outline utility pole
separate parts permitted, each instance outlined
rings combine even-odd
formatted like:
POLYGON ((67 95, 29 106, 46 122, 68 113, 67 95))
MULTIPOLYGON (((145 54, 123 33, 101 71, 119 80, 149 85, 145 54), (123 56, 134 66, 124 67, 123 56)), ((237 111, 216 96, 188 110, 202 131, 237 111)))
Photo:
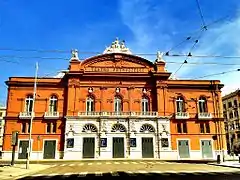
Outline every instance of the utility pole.
POLYGON ((30 155, 32 147, 32 141, 31 143, 32 135, 32 124, 35 112, 35 101, 36 97, 37 83, 38 66, 38 62, 36 62, 35 72, 34 85, 33 100, 33 102, 31 114, 30 124, 29 137, 29 141, 27 155, 26 165, 26 169, 29 169, 30 159, 30 155))

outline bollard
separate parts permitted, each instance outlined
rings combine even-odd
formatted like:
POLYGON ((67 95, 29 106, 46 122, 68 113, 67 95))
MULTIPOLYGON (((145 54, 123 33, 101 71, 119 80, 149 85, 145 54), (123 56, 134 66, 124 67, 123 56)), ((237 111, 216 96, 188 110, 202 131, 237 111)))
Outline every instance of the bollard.
POLYGON ((217 155, 217 164, 220 164, 221 162, 220 155, 217 155))

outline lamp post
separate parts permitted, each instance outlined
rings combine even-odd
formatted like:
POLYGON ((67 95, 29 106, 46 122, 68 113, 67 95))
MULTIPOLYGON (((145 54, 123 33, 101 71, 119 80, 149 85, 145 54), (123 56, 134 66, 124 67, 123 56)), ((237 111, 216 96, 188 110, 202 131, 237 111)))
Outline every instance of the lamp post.
POLYGON ((34 85, 33 100, 33 102, 31 114, 30 124, 29 137, 29 142, 27 152, 26 167, 26 169, 29 169, 30 159, 30 155, 32 147, 31 139, 32 137, 32 122, 34 117, 35 101, 36 96, 37 84, 37 80, 38 66, 38 62, 36 62, 35 72, 34 85))

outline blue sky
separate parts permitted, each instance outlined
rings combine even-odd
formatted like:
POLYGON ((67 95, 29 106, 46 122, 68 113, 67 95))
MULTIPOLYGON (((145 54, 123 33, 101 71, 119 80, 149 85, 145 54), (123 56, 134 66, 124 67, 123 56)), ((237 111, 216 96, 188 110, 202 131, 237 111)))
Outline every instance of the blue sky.
MULTIPOLYGON (((80 51, 101 52, 117 37, 126 41, 126 45, 131 49, 133 53, 155 53, 159 51, 165 52, 189 36, 192 36, 191 40, 172 50, 170 53, 188 53, 198 35, 196 31, 201 28, 202 23, 195 0, 84 0, 71 0, 67 1, 61 0, 41 1, 31 0, 0 0, 0 66, 1 70, 0 79, 0 102, 4 103, 7 91, 4 82, 10 76, 34 76, 34 62, 39 61, 39 73, 41 76, 50 75, 55 75, 57 71, 68 68, 68 60, 63 60, 70 58, 70 49, 76 48, 80 51), (69 53, 49 52, 44 53, 27 51, 15 51, 3 50, 4 48, 17 49, 63 50, 69 53), (59 59, 44 59, 35 57, 44 57, 61 58, 59 59)), ((219 22, 209 26, 207 31, 203 32, 199 42, 193 50, 191 54, 210 55, 219 55, 240 56, 240 42, 239 33, 240 31, 239 0, 199 0, 200 4, 206 24, 210 24, 216 20, 227 16, 228 17, 219 22)), ((232 66, 214 65, 184 65, 176 75, 179 78, 191 78, 205 75, 240 68, 236 65, 232 66)), ((220 79, 225 85, 224 91, 228 92, 235 89, 240 86, 238 80, 239 72, 216 76, 208 77, 205 79, 220 79)), ((240 63, 239 59, 209 58, 191 58, 188 62, 197 62, 240 63)), ((179 63, 184 61, 185 57, 165 57, 166 62, 174 61, 179 63)), ((167 64, 168 71, 174 72, 178 68, 180 64, 167 64)), ((79 54, 80 58, 85 58, 93 54, 79 54)), ((155 56, 144 56, 150 60, 154 60, 155 56)))

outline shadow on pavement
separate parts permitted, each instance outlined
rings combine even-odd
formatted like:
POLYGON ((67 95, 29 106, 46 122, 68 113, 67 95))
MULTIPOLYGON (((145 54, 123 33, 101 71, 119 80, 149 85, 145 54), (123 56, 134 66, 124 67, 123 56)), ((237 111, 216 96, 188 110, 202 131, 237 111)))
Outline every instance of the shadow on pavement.
POLYGON ((225 174, 226 173, 204 174, 195 174, 181 173, 177 174, 173 173, 168 173, 156 174, 158 173, 138 174, 138 173, 130 175, 128 173, 122 172, 118 172, 116 173, 119 175, 115 176, 110 173, 105 173, 100 176, 98 176, 95 174, 87 174, 86 176, 82 176, 78 174, 66 175, 47 176, 29 177, 20 178, 20 180, 37 180, 46 179, 51 180, 56 179, 61 180, 61 179, 65 180, 84 179, 106 179, 106 177, 118 178, 116 176, 123 177, 125 178, 123 179, 146 179, 150 180, 154 179, 171 180, 218 180, 240 180, 240 174, 231 173, 225 174))

